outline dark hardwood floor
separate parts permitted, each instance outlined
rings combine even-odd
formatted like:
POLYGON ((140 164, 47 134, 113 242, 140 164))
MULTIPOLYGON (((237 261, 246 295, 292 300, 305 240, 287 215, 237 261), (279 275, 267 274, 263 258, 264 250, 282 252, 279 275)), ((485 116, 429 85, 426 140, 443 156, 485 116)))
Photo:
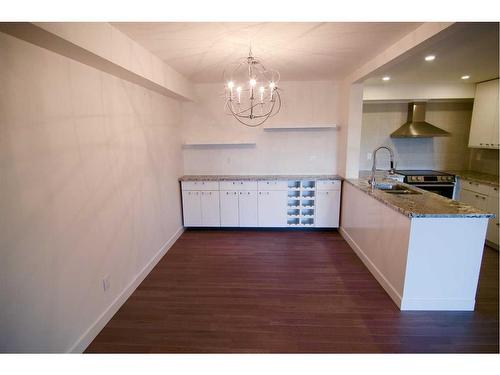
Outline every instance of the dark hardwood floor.
POLYGON ((498 286, 498 252, 485 248, 478 292, 476 312, 401 312, 337 232, 189 230, 185 232, 96 338, 87 349, 88 353, 132 352, 147 353, 250 353, 478 353, 499 351, 498 286))

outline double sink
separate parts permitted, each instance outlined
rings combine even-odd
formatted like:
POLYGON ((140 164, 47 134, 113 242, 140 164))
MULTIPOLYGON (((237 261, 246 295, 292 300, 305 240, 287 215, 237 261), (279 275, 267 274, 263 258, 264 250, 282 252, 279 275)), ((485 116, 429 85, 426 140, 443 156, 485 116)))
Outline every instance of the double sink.
POLYGON ((375 185, 375 189, 380 190, 386 193, 391 194, 399 194, 403 195, 416 194, 422 194, 422 193, 409 188, 406 186, 401 184, 395 183, 378 183, 376 184, 375 185))

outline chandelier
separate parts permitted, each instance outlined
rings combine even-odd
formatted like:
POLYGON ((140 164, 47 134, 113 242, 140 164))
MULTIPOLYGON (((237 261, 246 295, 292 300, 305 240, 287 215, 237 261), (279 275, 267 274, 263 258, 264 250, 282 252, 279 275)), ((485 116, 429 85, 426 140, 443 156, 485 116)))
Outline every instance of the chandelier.
POLYGON ((251 127, 256 127, 262 124, 270 117, 275 115, 280 111, 282 103, 278 85, 280 76, 277 71, 267 70, 260 59, 253 56, 250 48, 248 57, 240 59, 231 65, 224 71, 225 88, 225 112, 229 115, 233 115, 241 124, 251 127))

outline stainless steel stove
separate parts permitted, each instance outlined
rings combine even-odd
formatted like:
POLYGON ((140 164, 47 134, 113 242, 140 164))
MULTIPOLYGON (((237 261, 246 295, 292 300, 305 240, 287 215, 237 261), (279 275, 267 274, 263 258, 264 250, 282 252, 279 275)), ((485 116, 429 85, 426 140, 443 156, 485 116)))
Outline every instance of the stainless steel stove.
POLYGON ((397 170, 395 171, 397 179, 403 182, 440 195, 453 199, 456 179, 454 175, 444 172, 429 170, 397 170))

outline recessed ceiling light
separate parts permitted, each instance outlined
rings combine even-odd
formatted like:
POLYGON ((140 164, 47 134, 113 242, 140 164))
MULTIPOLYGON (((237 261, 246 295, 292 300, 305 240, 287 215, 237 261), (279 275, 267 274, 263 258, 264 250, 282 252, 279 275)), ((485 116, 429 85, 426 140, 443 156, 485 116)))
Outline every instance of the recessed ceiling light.
POLYGON ((434 55, 429 55, 425 57, 425 61, 432 61, 434 60, 436 56, 434 55))
POLYGON ((463 75, 461 78, 461 79, 466 80, 470 78, 470 76, 468 75, 463 75))
POLYGON ((389 76, 385 76, 381 79, 384 81, 389 81, 391 78, 389 76))

